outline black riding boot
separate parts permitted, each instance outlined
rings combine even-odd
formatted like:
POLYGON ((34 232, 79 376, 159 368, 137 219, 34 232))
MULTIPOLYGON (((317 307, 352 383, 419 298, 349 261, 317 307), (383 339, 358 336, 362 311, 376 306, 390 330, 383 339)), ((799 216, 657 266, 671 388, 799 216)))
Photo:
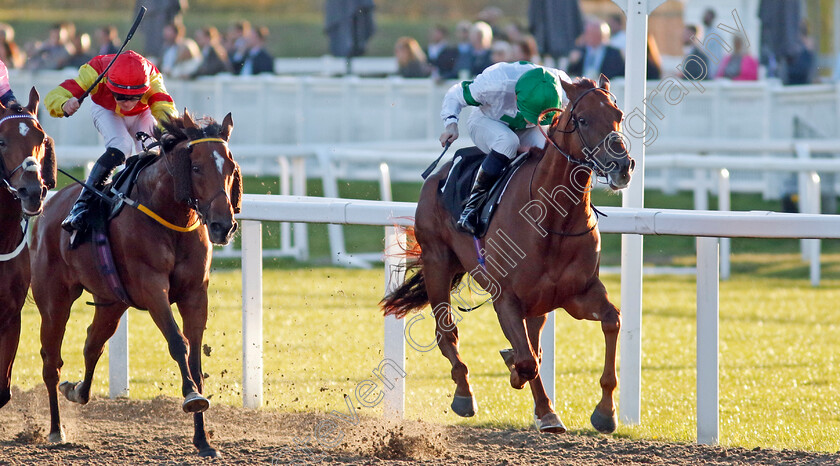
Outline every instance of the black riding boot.
POLYGON ((502 172, 509 162, 507 157, 495 151, 491 151, 478 170, 474 184, 471 190, 470 196, 458 221, 458 225, 460 229, 473 235, 475 235, 480 214, 479 209, 486 199, 490 189, 500 176, 502 172))
MULTIPOLYGON (((97 161, 94 165, 87 179, 87 184, 101 191, 116 167, 125 162, 125 156, 122 151, 108 147, 106 151, 97 161)), ((83 188, 81 194, 68 215, 61 224, 62 228, 69 232, 78 231, 83 231, 87 225, 86 218, 88 210, 88 203, 93 199, 94 195, 89 189, 83 188)))

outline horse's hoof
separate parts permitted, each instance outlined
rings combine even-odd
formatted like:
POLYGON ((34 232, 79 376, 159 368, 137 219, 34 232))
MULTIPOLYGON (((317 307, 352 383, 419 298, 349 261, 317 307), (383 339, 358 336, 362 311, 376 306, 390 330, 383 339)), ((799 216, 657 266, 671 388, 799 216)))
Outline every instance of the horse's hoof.
POLYGON ((208 448, 201 449, 198 454, 200 457, 213 458, 218 458, 222 456, 221 453, 214 448, 210 447, 206 447, 208 448))
POLYGON ((58 432, 51 432, 48 437, 48 442, 54 444, 58 444, 66 442, 66 435, 62 427, 58 432))
POLYGON ((76 389, 80 382, 72 383, 68 381, 64 381, 59 385, 59 389, 66 399, 72 402, 82 404, 86 404, 88 400, 82 400, 78 393, 76 389))
POLYGON ((209 400, 196 392, 191 392, 186 396, 182 406, 183 411, 187 413, 198 413, 206 411, 209 408, 210 404, 209 400))
POLYGON ((477 404, 473 396, 462 396, 454 395, 453 401, 451 405, 452 410, 461 417, 470 417, 474 416, 477 410, 477 404))
POLYGON ((566 432, 566 428, 559 416, 555 413, 549 413, 540 418, 535 417, 535 426, 539 432, 550 433, 556 433, 561 434, 566 432))
POLYGON ((616 430, 617 424, 617 417, 613 412, 612 416, 605 416, 599 412, 596 408, 593 412, 590 419, 592 426, 599 432, 607 434, 612 433, 616 430))

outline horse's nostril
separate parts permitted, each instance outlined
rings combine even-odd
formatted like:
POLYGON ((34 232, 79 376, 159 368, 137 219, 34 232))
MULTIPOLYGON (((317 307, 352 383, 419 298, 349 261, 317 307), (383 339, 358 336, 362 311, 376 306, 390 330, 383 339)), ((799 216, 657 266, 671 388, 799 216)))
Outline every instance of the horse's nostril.
POLYGON ((630 162, 630 168, 629 168, 631 172, 634 171, 635 167, 635 160, 631 159, 630 162))
POLYGON ((17 189, 18 196, 21 198, 27 198, 28 196, 28 189, 24 187, 22 187, 17 189))

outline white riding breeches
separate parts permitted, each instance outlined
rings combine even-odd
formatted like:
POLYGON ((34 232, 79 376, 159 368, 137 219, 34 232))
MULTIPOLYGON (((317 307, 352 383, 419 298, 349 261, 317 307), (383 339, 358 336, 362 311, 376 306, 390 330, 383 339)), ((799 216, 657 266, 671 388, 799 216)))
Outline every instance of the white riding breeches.
POLYGON ((135 134, 140 131, 152 134, 156 122, 149 109, 137 115, 129 116, 121 116, 91 101, 91 114, 95 127, 105 140, 105 146, 118 149, 124 153, 126 157, 142 150, 142 145, 135 138, 135 134))
POLYGON ((545 147, 545 138, 536 126, 513 132, 504 122, 487 117, 483 112, 477 110, 472 112, 467 122, 469 134, 474 144, 483 152, 487 154, 492 150, 504 155, 510 159, 532 147, 545 147))

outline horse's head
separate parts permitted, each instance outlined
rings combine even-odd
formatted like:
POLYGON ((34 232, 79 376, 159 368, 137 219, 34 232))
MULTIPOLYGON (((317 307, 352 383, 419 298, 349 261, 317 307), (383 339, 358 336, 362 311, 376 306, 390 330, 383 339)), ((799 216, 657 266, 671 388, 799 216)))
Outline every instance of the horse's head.
POLYGON ((233 159, 227 143, 233 127, 232 117, 230 113, 226 115, 221 125, 209 118, 204 118, 197 121, 185 110, 183 117, 164 123, 165 133, 160 136, 164 152, 174 160, 175 196, 178 201, 188 204, 196 211, 199 217, 208 227, 209 237, 212 243, 223 245, 230 241, 238 226, 233 214, 239 212, 241 204, 242 184, 239 166, 233 159))
POLYGON ((555 119, 551 134, 558 132, 565 133, 567 148, 571 155, 570 160, 592 168, 596 174, 606 177, 611 188, 616 190, 625 188, 629 184, 636 162, 629 156, 620 130, 623 113, 616 105, 615 98, 609 91, 610 85, 609 81, 602 73, 597 88, 593 80, 582 78, 573 83, 560 80, 570 103, 564 112, 555 119), (577 137, 570 137, 576 132, 577 137))
POLYGON ((41 213, 47 190, 55 186, 56 168, 53 140, 47 136, 36 118, 39 96, 34 86, 30 92, 28 105, 24 107, 17 103, 5 107, 0 103, 0 187, 7 190, 16 198, 20 200, 23 212, 28 215, 37 215, 41 213))

